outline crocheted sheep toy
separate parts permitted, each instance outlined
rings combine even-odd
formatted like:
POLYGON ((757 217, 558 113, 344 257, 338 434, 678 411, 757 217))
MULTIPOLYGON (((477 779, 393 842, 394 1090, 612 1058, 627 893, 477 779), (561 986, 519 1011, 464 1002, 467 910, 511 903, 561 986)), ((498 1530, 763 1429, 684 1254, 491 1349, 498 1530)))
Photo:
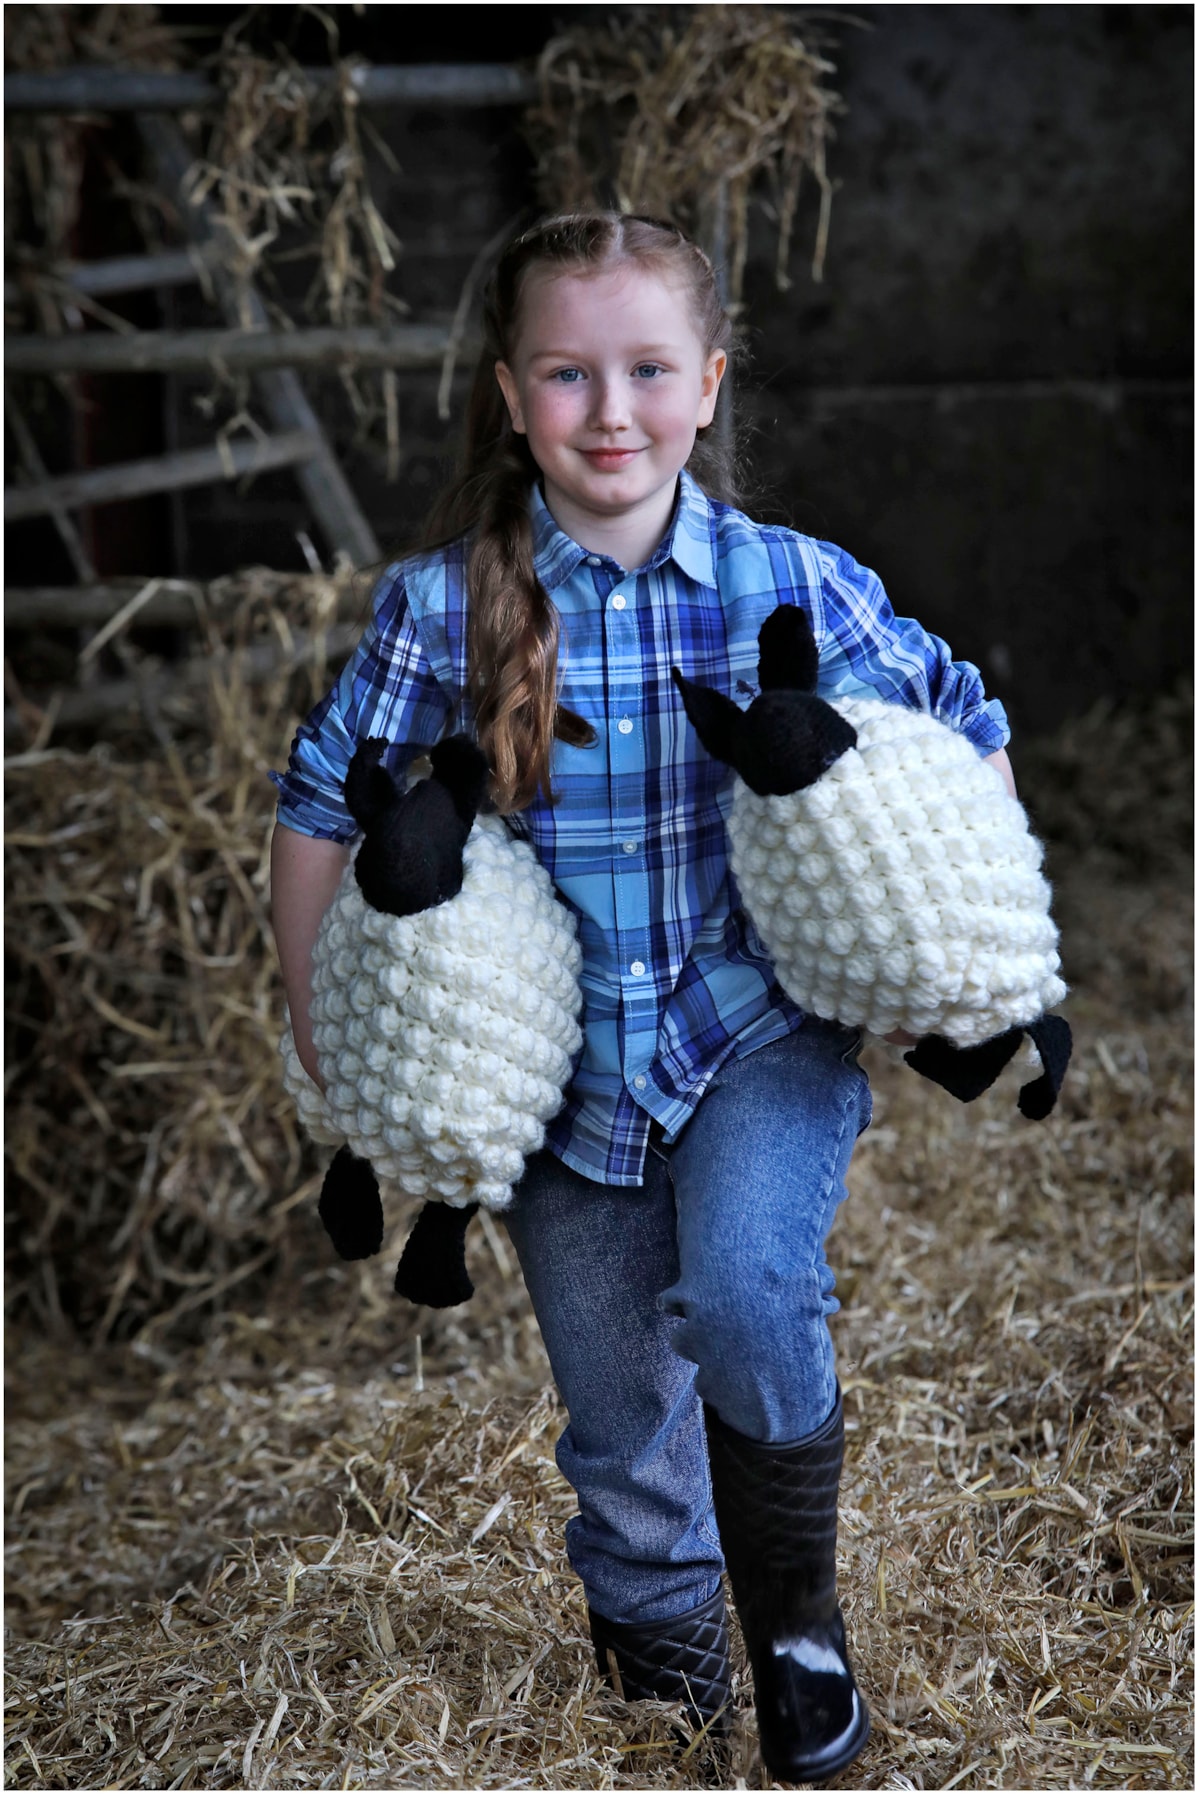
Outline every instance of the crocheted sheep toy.
POLYGON ((760 693, 744 713, 724 695, 673 674, 689 718, 708 751, 737 771, 729 828, 733 874, 786 992, 807 1012, 884 1036, 899 1030, 921 1039, 905 1059, 965 1102, 990 1087, 1027 1032, 1041 1055, 1044 1073, 1021 1090, 1018 1106, 1027 1117, 1044 1117, 1054 1105, 1070 1055, 1070 1027, 1047 1011, 1065 996, 1040 845, 1030 832, 1024 810, 966 739, 934 717, 870 697, 843 697, 827 703, 815 695, 818 655, 809 619, 798 606, 779 606, 760 630, 760 693))
POLYGON ((542 1146, 546 1124, 559 1108, 581 1036, 580 952, 573 921, 529 845, 510 836, 499 817, 476 817, 489 778, 486 759, 470 741, 458 735, 431 749, 432 776, 404 792, 380 762, 386 743, 372 738, 357 749, 345 780, 347 805, 364 834, 319 930, 313 954, 312 1033, 326 1092, 309 1079, 296 1052, 289 1019, 281 1041, 285 1083, 313 1140, 340 1147, 323 1182, 319 1213, 341 1257, 355 1259, 377 1253, 383 1243, 383 1199, 400 1193, 427 1197, 397 1270, 395 1289, 412 1300, 441 1308, 471 1296, 463 1252, 467 1225, 477 1206, 505 1209, 528 1154, 542 1146))

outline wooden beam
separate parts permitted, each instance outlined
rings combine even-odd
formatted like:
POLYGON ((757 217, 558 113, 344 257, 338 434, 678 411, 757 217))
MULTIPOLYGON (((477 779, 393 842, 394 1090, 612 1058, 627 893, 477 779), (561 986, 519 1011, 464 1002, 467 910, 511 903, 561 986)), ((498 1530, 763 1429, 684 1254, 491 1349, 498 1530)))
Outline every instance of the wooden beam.
MULTIPOLYGON (((17 73, 4 76, 5 111, 54 113, 151 111, 174 112, 217 105, 223 96, 217 83, 201 73, 142 71, 84 65, 54 71, 17 73)), ((369 106, 415 105, 462 108, 521 105, 536 97, 534 76, 507 64, 415 65, 371 67, 350 65, 350 83, 362 103, 369 106)), ((336 69, 308 68, 299 72, 307 87, 316 94, 335 86, 340 76, 336 69)))
POLYGON ((312 457, 315 446, 306 431, 292 431, 258 441, 237 440, 223 451, 214 447, 94 469, 25 486, 7 487, 4 492, 4 516, 10 521, 44 515, 58 508, 70 509, 220 481, 299 463, 312 457))
MULTIPOLYGON (((105 624, 143 591, 151 578, 85 585, 3 589, 3 619, 6 630, 43 629, 50 627, 92 628, 105 624)), ((136 621, 139 626, 191 626, 197 622, 197 607, 193 595, 201 591, 200 584, 164 579, 159 582, 159 591, 138 609, 136 621)))
POLYGON ((89 263, 62 263, 41 267, 29 265, 18 270, 17 279, 4 281, 4 303, 13 304, 20 300, 24 286, 42 280, 91 297, 194 284, 201 279, 205 265, 213 260, 214 252, 192 249, 104 259, 89 263))
MULTIPOLYGON (((5 385, 5 411, 17 445, 22 465, 31 485, 43 489, 50 476, 39 449, 11 388, 5 385)), ((95 571, 89 553, 72 520, 62 503, 51 499, 48 509, 79 580, 90 581, 95 578, 95 571)))
MULTIPOLYGON (((148 575, 77 586, 9 587, 2 590, 3 622, 8 629, 40 629, 50 627, 95 628, 108 622, 152 583, 159 589, 137 609, 136 625, 194 626, 198 620, 198 604, 220 580, 211 583, 148 575)), ((349 585, 339 598, 339 616, 361 620, 364 601, 362 589, 349 585)), ((279 573, 273 577, 302 585, 306 581, 326 580, 325 576, 279 573)))
MULTIPOLYGON (((302 430, 313 440, 315 454, 299 469, 298 478, 307 503, 331 551, 358 567, 382 561, 379 543, 342 470, 298 376, 288 369, 259 373, 255 383, 273 428, 279 431, 302 430)), ((214 210, 208 205, 189 204, 185 180, 193 159, 177 123, 161 114, 139 113, 138 126, 158 166, 161 182, 174 199, 185 229, 198 245, 218 244, 214 210)), ((266 307, 249 281, 239 279, 219 261, 212 270, 212 283, 221 310, 230 325, 266 330, 270 324, 266 307)))
MULTIPOLYGON (((297 636, 286 650, 279 642, 260 643, 239 651, 223 650, 213 656, 192 656, 170 668, 158 667, 141 677, 105 682, 89 687, 23 696, 26 704, 54 713, 54 728, 91 728, 147 703, 156 705, 203 692, 213 672, 234 663, 242 678, 252 685, 307 664, 323 653, 335 666, 353 651, 361 632, 357 627, 338 625, 317 637, 297 636)), ((4 714, 5 741, 29 738, 28 718, 15 707, 6 707, 4 714)))
POLYGON ((285 367, 334 370, 340 367, 418 369, 441 366, 451 334, 442 326, 406 325, 386 327, 319 327, 290 330, 217 330, 126 332, 73 332, 61 335, 6 335, 3 362, 7 372, 21 374, 196 372, 220 367, 231 372, 285 367))

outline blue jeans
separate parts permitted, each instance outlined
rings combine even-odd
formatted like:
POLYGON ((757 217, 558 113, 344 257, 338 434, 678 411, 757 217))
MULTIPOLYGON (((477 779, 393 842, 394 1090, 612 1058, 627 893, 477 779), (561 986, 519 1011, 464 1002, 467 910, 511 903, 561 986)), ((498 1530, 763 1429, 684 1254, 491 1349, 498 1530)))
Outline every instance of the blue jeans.
POLYGON ((858 1033, 812 1019, 798 1032, 723 1066, 676 1143, 648 1152, 642 1187, 614 1187, 589 1181, 545 1150, 530 1160, 506 1218, 569 1421, 557 1445, 557 1464, 578 1495, 580 1512, 567 1526, 567 1553, 594 1610, 611 1621, 648 1622, 682 1614, 715 1594, 723 1564, 713 1511, 701 1404, 708 1403, 729 1426, 758 1441, 791 1441, 818 1430, 835 1405, 837 1384, 827 1318, 839 1307, 824 1253, 855 1140, 870 1120, 870 1086, 857 1063, 858 1033))

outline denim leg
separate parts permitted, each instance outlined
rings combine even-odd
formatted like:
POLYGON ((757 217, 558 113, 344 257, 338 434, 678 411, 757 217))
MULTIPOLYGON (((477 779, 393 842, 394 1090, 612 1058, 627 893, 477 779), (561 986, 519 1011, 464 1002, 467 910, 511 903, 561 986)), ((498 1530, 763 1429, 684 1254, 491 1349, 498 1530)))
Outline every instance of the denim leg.
POLYGON ((756 1441, 789 1442, 814 1432, 827 1419, 837 1398, 837 1382, 827 1317, 839 1308, 823 1247, 841 1199, 854 1142, 870 1120, 870 1089, 858 1064, 856 1032, 813 1019, 798 1032, 723 1067, 672 1151, 669 1166, 677 1201, 680 1274, 660 1300, 681 1321, 675 1349, 697 1365, 697 1391, 728 1426, 756 1441))
POLYGON ((569 1420, 557 1446, 557 1464, 578 1495, 580 1512, 566 1526, 567 1551, 593 1609, 610 1621, 649 1622, 672 1618, 709 1600, 718 1588, 723 1563, 713 1517, 702 1409, 695 1388, 695 1368, 674 1349, 680 1321, 662 1311, 658 1296, 678 1275, 675 1204, 665 1164, 656 1154, 647 1155, 646 1182, 641 1188, 610 1187, 587 1180, 546 1151, 532 1158, 505 1217, 569 1420))

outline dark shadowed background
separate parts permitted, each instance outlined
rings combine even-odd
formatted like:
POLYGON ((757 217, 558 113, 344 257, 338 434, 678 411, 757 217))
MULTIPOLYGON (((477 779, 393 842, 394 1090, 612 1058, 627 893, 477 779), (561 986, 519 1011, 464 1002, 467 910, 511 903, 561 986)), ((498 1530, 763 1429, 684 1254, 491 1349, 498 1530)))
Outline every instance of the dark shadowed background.
MULTIPOLYGON (((869 5, 832 24, 834 84, 847 102, 828 161, 837 188, 823 281, 809 274, 818 198, 811 182, 800 205, 786 293, 774 288, 775 228, 760 214, 752 230, 744 322, 750 358, 741 393, 759 512, 836 541, 881 574, 899 612, 915 614, 983 668, 1021 735, 1046 733, 1101 698, 1153 693, 1191 662, 1192 10, 1186 6, 869 5)), ((531 204, 531 159, 512 108, 449 110, 416 105, 371 114, 389 157, 367 143, 371 188, 403 247, 390 286, 409 303, 411 321, 448 322, 473 259, 496 230, 531 204)), ((261 476, 247 492, 218 487, 103 508, 92 525, 98 573, 212 576, 251 562, 301 569, 295 487, 286 473, 261 476)), ((335 6, 341 51, 384 62, 533 61, 557 28, 606 18, 606 7, 335 6)), ((458 370, 450 421, 438 419, 436 371, 399 375, 400 477, 389 479, 379 434, 359 439, 335 379, 310 383, 384 550, 420 521, 454 439, 468 376, 458 370)), ((122 377, 104 414, 104 460, 211 443, 212 423, 194 408, 204 377, 122 377)), ((261 8, 249 35, 269 49, 275 32, 301 63, 327 59, 326 31, 311 8, 261 8)), ((50 524, 15 525, 9 542, 11 585, 71 578, 50 524)), ((78 225, 80 256, 119 254, 122 210, 98 169, 95 196, 78 225)), ((201 294, 182 290, 125 304, 142 328, 212 324, 201 294)), ((237 9, 174 7, 168 12, 214 44, 237 9)), ((127 129, 117 122, 106 137, 107 168, 127 129)))

